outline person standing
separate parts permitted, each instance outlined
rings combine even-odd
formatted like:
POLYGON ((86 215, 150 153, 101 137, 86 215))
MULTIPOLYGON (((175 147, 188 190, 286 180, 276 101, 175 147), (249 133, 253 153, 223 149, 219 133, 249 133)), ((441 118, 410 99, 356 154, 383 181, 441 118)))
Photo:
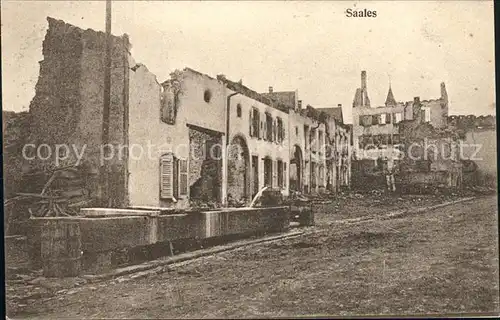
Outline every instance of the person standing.
POLYGON ((394 159, 385 157, 384 162, 383 161, 384 172, 386 179, 387 188, 389 192, 394 192, 396 191, 394 174, 395 174, 395 166, 394 159))

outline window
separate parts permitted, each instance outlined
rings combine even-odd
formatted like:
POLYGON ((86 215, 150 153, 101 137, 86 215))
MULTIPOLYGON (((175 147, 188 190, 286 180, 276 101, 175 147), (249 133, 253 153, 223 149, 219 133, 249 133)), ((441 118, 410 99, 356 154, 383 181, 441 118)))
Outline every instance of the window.
POLYGON ((259 109, 253 108, 250 111, 250 136, 259 138, 260 136, 260 124, 261 126, 260 119, 260 114, 258 110, 259 109))
POLYGON ((359 121, 361 126, 365 126, 366 127, 371 126, 373 121, 371 115, 361 115, 363 116, 359 116, 359 121))
POLYGON ((400 135, 398 134, 394 134, 393 136, 393 140, 392 138, 394 144, 399 144, 400 142, 400 135))
POLYGON ((204 91, 204 101, 208 103, 210 102, 212 95, 211 91, 207 89, 207 90, 204 91))
POLYGON ((429 107, 425 107, 421 109, 421 118, 423 122, 430 122, 430 109, 429 107))
POLYGON ((272 160, 269 158, 265 158, 264 161, 264 182, 265 186, 272 187, 272 160))
POLYGON ((278 187, 284 187, 283 180, 284 182, 284 172, 283 161, 281 160, 277 160, 277 167, 278 183, 278 187))
POLYGON ((266 112, 266 133, 265 140, 269 141, 273 141, 273 120, 271 114, 270 114, 266 112))
POLYGON ((402 118, 402 113, 396 113, 394 114, 393 115, 393 123, 397 123, 401 122, 402 118))
MULTIPOLYGON (((283 121, 281 118, 277 117, 277 140, 280 144, 281 143, 284 141, 285 137, 285 130, 283 125, 283 121)), ((298 129, 296 126, 296 134, 298 134, 298 129)))
POLYGON ((380 124, 386 124, 386 114, 382 114, 378 116, 380 120, 380 124))
POLYGON ((298 136, 299 133, 298 126, 295 127, 296 136, 298 136))
POLYGON ((237 112, 237 117, 241 118, 242 116, 242 109, 241 104, 237 104, 236 110, 237 112))
POLYGON ((386 122, 384 123, 389 124, 391 123, 392 114, 388 113, 387 113, 385 118, 386 122))
POLYGON ((375 115, 373 116, 372 117, 372 125, 378 125, 380 122, 380 118, 379 120, 380 116, 379 115, 375 115))
POLYGON ((160 159, 160 197, 164 199, 174 199, 174 159, 173 154, 169 153, 164 155, 160 159))
POLYGON ((179 184, 178 189, 180 199, 181 198, 187 196, 188 192, 188 161, 184 159, 179 159, 178 164, 178 180, 179 184))
POLYGON ((386 134, 382 134, 384 135, 381 135, 381 144, 384 145, 388 145, 389 143, 389 141, 390 135, 386 134))
POLYGON ((310 138, 310 144, 309 142, 312 151, 316 151, 317 149, 316 131, 315 129, 311 129, 310 131, 310 135, 309 140, 310 138))

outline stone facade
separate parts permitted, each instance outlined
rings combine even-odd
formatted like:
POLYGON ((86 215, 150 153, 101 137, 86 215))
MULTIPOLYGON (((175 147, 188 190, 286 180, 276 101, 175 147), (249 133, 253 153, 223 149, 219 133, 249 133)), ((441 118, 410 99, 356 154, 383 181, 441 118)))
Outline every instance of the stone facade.
MULTIPOLYGON (((31 116, 29 143, 39 146, 45 143, 53 148, 57 143, 69 146, 71 150, 85 150, 82 161, 89 165, 93 178, 89 179, 87 187, 94 199, 101 198, 101 190, 99 181, 100 159, 102 140, 102 113, 104 101, 103 81, 104 77, 105 33, 91 30, 83 30, 59 20, 48 18, 49 27, 43 45, 44 58, 40 63, 40 74, 36 87, 36 94, 30 105, 29 111, 31 116)), ((112 65, 111 80, 113 84, 111 89, 109 143, 116 145, 125 143, 127 122, 126 112, 128 96, 126 88, 128 75, 128 38, 125 34, 123 37, 112 36, 111 57, 112 65)), ((127 170, 126 162, 118 161, 111 163, 109 177, 113 184, 110 205, 121 206, 128 204, 125 179, 127 170)), ((55 153, 45 160, 37 157, 27 163, 27 171, 55 167, 55 153)), ((71 152, 58 165, 71 165, 76 163, 76 154, 71 152)))

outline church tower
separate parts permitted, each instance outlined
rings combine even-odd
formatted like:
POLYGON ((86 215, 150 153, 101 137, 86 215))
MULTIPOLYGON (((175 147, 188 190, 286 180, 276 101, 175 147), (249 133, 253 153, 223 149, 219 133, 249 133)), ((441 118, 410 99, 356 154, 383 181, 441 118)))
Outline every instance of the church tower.
POLYGON ((385 106, 388 107, 393 107, 397 105, 397 103, 394 97, 392 90, 391 85, 389 85, 389 88, 387 96, 385 103, 385 106))

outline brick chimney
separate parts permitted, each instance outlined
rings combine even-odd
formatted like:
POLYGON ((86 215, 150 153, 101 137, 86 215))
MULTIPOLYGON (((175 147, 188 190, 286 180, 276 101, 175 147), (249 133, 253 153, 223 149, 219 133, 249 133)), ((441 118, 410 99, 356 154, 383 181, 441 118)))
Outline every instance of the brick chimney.
POLYGON ((366 71, 362 71, 361 74, 361 88, 362 90, 366 90, 367 84, 367 78, 366 71))
POLYGON ((274 87, 270 86, 269 86, 268 90, 269 88, 269 93, 273 93, 273 88, 274 87))

